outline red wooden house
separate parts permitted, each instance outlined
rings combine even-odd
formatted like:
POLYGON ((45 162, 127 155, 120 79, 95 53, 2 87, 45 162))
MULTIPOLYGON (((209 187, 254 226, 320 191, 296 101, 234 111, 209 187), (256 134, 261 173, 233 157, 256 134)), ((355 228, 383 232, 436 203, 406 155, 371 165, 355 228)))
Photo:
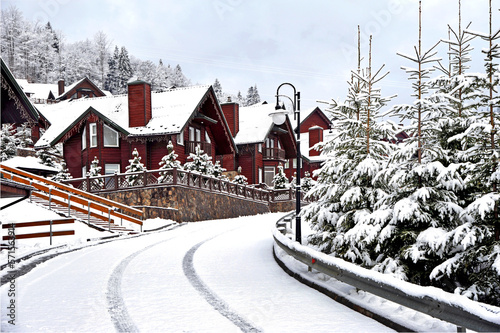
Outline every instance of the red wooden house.
POLYGON ((248 180, 249 184, 256 184, 265 183, 270 186, 279 164, 283 164, 289 159, 297 156, 296 141, 293 135, 291 123, 288 117, 285 123, 279 126, 274 124, 269 114, 275 110, 273 105, 265 103, 257 104, 253 106, 240 108, 238 104, 229 102, 221 105, 223 111, 238 149, 238 153, 236 159, 236 168, 241 167, 242 173, 248 180))
POLYGON ((40 136, 40 129, 43 129, 49 126, 50 124, 47 120, 32 103, 23 91, 3 60, 0 57, 1 65, 1 124, 12 124, 16 128, 24 124, 26 124, 28 128, 31 128, 32 141, 36 142, 40 136))
POLYGON ((65 80, 58 80, 58 97, 55 98, 59 101, 62 101, 70 98, 74 99, 86 97, 86 98, 101 97, 106 96, 106 93, 96 86, 89 78, 86 77, 66 87, 65 86, 65 80))
POLYGON ((225 169, 234 170, 237 149, 213 89, 211 86, 195 86, 168 90, 164 92, 152 93, 150 84, 139 80, 128 83, 128 94, 104 97, 66 100, 56 104, 43 106, 42 113, 53 123, 34 148, 41 148, 63 142, 64 157, 71 175, 76 178, 85 175, 95 157, 99 159, 103 174, 121 173, 125 172, 134 149, 138 150, 141 160, 149 170, 158 169, 162 157, 167 154, 167 141, 172 141, 180 162, 184 164, 188 156, 198 145, 212 157, 213 162, 221 160, 225 169))
MULTIPOLYGON (((332 122, 324 113, 320 108, 316 107, 302 111, 301 112, 301 150, 302 160, 301 177, 304 177, 306 172, 308 172, 312 175, 313 171, 320 168, 324 158, 320 156, 320 151, 313 148, 316 144, 325 140, 331 126, 332 122)), ((296 159, 295 157, 285 162, 285 173, 289 179, 295 174, 296 166, 296 159)))

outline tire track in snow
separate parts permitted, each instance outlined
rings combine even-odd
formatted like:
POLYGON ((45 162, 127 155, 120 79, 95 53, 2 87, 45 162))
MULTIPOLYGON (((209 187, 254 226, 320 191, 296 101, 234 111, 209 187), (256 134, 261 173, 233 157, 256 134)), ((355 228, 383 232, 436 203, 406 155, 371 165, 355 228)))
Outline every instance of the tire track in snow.
POLYGON ((213 292, 210 289, 202 280, 196 272, 193 263, 194 254, 200 246, 216 237, 221 235, 217 235, 201 242, 192 247, 186 254, 183 260, 183 270, 185 275, 193 286, 214 309, 216 310, 244 332, 261 332, 261 330, 257 328, 238 314, 230 309, 230 307, 220 298, 213 292))

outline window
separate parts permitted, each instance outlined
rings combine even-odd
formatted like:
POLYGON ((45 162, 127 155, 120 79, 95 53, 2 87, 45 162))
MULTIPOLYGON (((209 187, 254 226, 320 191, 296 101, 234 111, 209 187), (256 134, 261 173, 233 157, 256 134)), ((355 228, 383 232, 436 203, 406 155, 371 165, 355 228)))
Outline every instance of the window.
POLYGON ((189 132, 189 138, 188 138, 191 142, 195 141, 195 129, 192 127, 190 127, 188 128, 189 132))
POLYGON ((95 123, 91 123, 90 126, 90 147, 97 147, 97 124, 95 123))
POLYGON ((265 166, 264 169, 264 182, 269 186, 273 186, 273 184, 272 184, 275 173, 275 168, 271 166, 265 166))
POLYGON ((259 143, 258 146, 258 152, 261 153, 262 153, 262 143, 259 143))
POLYGON ((119 147, 119 137, 118 132, 114 130, 106 125, 104 125, 103 130, 104 147, 119 147))
POLYGON ((260 185, 263 181, 263 176, 262 169, 260 166, 258 169, 258 182, 260 185))
POLYGON ((82 169, 82 177, 86 177, 87 173, 86 168, 87 170, 86 166, 83 166, 82 169))
POLYGON ((120 172, 120 164, 105 164, 105 175, 112 175, 120 172))
POLYGON ((208 131, 205 131, 205 142, 210 143, 211 143, 210 137, 209 136, 208 131))
POLYGON ((87 141, 86 127, 83 128, 82 137, 82 150, 85 150, 87 146, 86 139, 87 141))
POLYGON ((284 169, 289 169, 290 168, 290 164, 289 159, 287 159, 284 166, 284 169))
POLYGON ((278 148, 281 149, 281 145, 279 141, 276 143, 278 144, 278 148))
POLYGON ((184 145, 184 131, 185 130, 181 131, 181 133, 177 135, 177 143, 180 145, 184 145))

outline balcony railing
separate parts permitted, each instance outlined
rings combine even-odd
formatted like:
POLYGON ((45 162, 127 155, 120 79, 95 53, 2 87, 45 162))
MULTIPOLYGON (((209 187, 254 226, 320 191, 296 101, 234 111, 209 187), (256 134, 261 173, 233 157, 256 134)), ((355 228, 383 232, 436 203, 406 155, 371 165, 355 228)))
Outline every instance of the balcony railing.
POLYGON ((203 142, 190 141, 186 141, 185 146, 185 152, 186 154, 195 153, 195 149, 198 145, 207 155, 211 156, 212 147, 211 143, 203 142))
POLYGON ((284 161, 285 159, 285 152, 283 149, 277 148, 264 148, 263 153, 263 158, 269 160, 279 160, 284 161))

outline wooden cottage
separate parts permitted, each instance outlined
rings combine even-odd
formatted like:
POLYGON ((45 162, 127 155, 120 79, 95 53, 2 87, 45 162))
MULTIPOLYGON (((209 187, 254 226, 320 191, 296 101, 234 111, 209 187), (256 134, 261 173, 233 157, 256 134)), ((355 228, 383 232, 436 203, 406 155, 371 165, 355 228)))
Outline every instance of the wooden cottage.
POLYGON ((128 94, 115 96, 67 100, 56 104, 43 106, 41 112, 53 123, 34 148, 42 148, 63 142, 64 157, 71 175, 76 178, 84 176, 89 169, 92 162, 96 156, 102 168, 102 174, 124 173, 134 150, 138 150, 142 163, 150 170, 158 169, 162 157, 168 153, 166 146, 171 140, 180 163, 184 164, 197 145, 212 157, 213 162, 220 160, 225 169, 234 170, 237 149, 212 86, 199 86, 171 89, 164 92, 152 93, 150 83, 139 80, 128 83, 128 94))

